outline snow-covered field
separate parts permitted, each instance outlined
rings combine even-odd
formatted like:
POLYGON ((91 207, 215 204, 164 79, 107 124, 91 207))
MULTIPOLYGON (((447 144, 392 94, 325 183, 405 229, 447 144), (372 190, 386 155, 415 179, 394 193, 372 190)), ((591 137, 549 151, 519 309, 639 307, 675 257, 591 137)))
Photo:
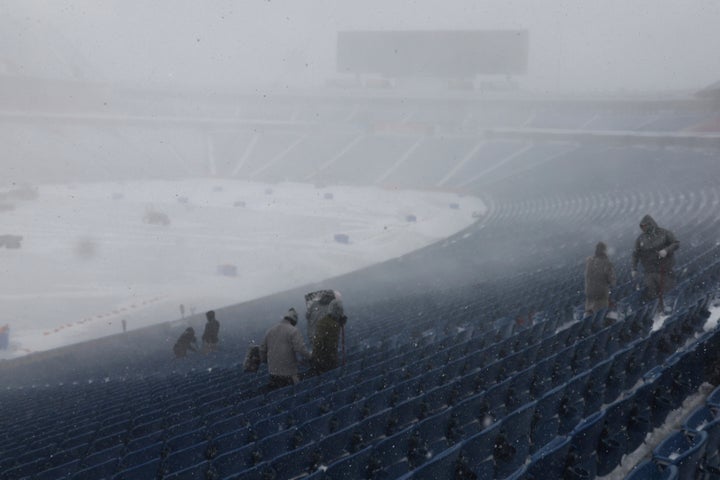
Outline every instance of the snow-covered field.
POLYGON ((12 357, 120 332, 125 319, 128 330, 181 317, 181 304, 186 314, 236 303, 311 282, 316 282, 410 252, 461 230, 474 221, 473 214, 482 214, 487 209, 479 199, 450 193, 401 191, 343 186, 318 188, 312 185, 284 183, 272 185, 206 178, 188 180, 39 186, 36 200, 13 200, 14 209, 0 212, 3 234, 23 235, 21 249, 0 248, 0 325, 10 325, 10 350, 0 351, 0 358, 12 357), (148 213, 167 214, 169 225, 147 223, 148 213), (221 275, 219 266, 236 266, 237 276, 221 275), (335 241, 335 234, 347 235, 348 243, 335 241))

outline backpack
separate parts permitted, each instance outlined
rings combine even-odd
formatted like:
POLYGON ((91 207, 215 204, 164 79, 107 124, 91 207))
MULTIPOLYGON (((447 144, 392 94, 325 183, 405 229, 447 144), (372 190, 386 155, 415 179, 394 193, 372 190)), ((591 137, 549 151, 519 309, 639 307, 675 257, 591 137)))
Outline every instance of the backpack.
POLYGON ((249 372, 253 373, 257 372, 261 363, 260 348, 256 345, 251 345, 248 351, 247 351, 243 365, 244 372, 249 372))

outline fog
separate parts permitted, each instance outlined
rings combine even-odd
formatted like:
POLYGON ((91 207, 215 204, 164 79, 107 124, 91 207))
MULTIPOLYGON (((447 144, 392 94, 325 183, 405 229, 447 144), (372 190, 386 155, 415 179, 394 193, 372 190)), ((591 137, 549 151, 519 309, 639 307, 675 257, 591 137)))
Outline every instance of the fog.
POLYGON ((125 328, 131 331, 253 299, 361 269, 429 245, 470 225, 485 208, 480 200, 451 193, 385 190, 371 187, 317 187, 297 183, 261 184, 227 179, 197 178, 172 181, 93 182, 76 185, 41 185, 34 200, 16 201, 14 210, 3 214, 3 228, 23 234, 22 249, 0 249, 0 315, 11 328, 10 349, 0 351, 0 359, 12 358, 120 333, 125 328), (150 213, 167 216, 169 225, 147 222, 150 213), (348 241, 334 241, 334 235, 345 235, 348 241), (449 209, 452 202, 460 202, 461 208, 449 209))
POLYGON ((347 30, 528 30, 530 39, 528 74, 516 80, 532 91, 626 91, 695 90, 720 78, 720 57, 715 53, 720 40, 720 5, 712 0, 685 2, 646 0, 627 1, 561 0, 546 1, 534 0, 457 0, 439 3, 433 0, 340 2, 329 0, 278 0, 243 2, 224 0, 205 2, 164 0, 153 2, 112 0, 98 1, 10 0, 0 4, 0 73, 7 75, 33 76, 136 85, 187 86, 211 88, 280 88, 319 85, 336 75, 335 48, 337 32, 347 30))
MULTIPOLYGON (((78 190, 77 211, 50 223, 82 248, 84 239, 111 235, 96 224, 73 223, 101 197, 111 218, 116 211, 110 196, 124 194, 125 182, 219 178, 255 182, 260 186, 294 181, 315 189, 340 185, 373 186, 396 191, 419 189, 502 198, 514 188, 507 178, 578 149, 571 139, 533 148, 526 141, 484 139, 485 128, 583 128, 589 130, 650 129, 655 121, 661 130, 687 128, 662 126, 664 112, 639 112, 632 107, 608 118, 587 105, 555 112, 556 105, 529 106, 512 102, 512 97, 543 98, 544 94, 574 93, 589 99, 595 94, 688 95, 720 78, 720 59, 715 50, 720 41, 720 6, 714 1, 679 2, 635 1, 455 1, 442 4, 434 1, 355 2, 270 0, 249 2, 139 1, 29 1, 4 1, 0 6, 0 79, 6 87, 0 94, 5 192, 26 184, 42 192, 66 186, 71 192, 78 184, 113 190, 83 204, 78 190), (402 82, 379 73, 355 73, 338 71, 338 36, 343 31, 527 31, 527 73, 510 76, 499 73, 469 78, 469 91, 448 91, 455 72, 437 82, 402 82), (463 94, 476 101, 510 89, 510 103, 489 105, 465 103, 463 94), (404 102, 411 88, 421 86, 423 98, 451 100, 404 102)), ((28 235, 25 248, 46 248, 33 237, 34 225, 17 219, 36 216, 31 209, 21 208, 5 217, 6 233, 28 235)), ((482 271, 508 270, 500 259, 509 256, 515 272, 528 265, 506 253, 502 240, 482 271)), ((136 205, 138 224, 145 211, 188 197, 186 192, 178 191, 156 202, 152 196, 136 205)), ((356 267, 408 253, 409 249, 389 250, 379 242, 377 255, 356 267)), ((24 267, 26 284, 34 274, 32 264, 7 263, 6 279, 24 267)), ((416 266, 420 271, 453 270, 453 264, 416 266)), ((295 277, 291 286, 318 280, 317 274, 295 277)), ((451 69, 469 60, 459 54, 448 63, 451 69)), ((691 127, 705 120, 701 113, 691 112, 691 127)), ((166 280, 174 275, 160 268, 152 274, 166 280)), ((16 308, 6 316, 25 318, 16 308)), ((165 192, 176 187, 168 183, 157 189, 165 192)), ((63 311, 69 318, 89 314, 63 311)), ((351 204, 346 210, 352 216, 358 210, 351 204)), ((556 182, 554 171, 543 182, 556 182)), ((229 223, 236 213, 226 208, 229 223)), ((267 292, 277 291, 277 285, 268 285, 267 292)), ((477 280, 463 276, 457 283, 477 280)), ((444 237, 434 230, 432 240, 444 237)), ((444 232, 449 237, 460 227, 444 232)))
MULTIPOLYGON (((436 477, 423 467, 510 479, 530 467, 564 466, 582 476, 586 466, 607 480, 622 478, 708 394, 717 351, 720 176, 720 4, 715 0, 364 0, 9 0, 0 2, 0 386, 5 424, 0 442, 0 475, 16 478, 190 478, 230 478, 236 474, 277 478, 362 475, 436 477), (268 395, 269 366, 251 374, 241 368, 245 354, 291 306, 299 312, 301 335, 310 340, 305 294, 322 289, 342 291, 341 344, 335 370, 268 395), (606 243, 618 282, 601 287, 611 314, 586 307, 584 267, 600 241, 606 243), (211 308, 222 324, 218 348, 182 356, 172 347, 184 331, 201 332, 211 308), (680 240, 661 247, 659 229, 639 237, 639 220, 649 213, 680 240), (635 249, 650 242, 637 273, 635 249), (658 302, 642 297, 657 283, 658 302)), ((324 349, 314 342, 312 364, 324 349)))

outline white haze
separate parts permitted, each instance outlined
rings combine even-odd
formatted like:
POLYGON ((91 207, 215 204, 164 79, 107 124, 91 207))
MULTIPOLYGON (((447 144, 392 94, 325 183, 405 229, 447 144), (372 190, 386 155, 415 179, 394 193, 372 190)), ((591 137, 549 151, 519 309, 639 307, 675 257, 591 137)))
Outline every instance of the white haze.
POLYGON ((129 330, 181 318, 180 304, 188 314, 229 305, 332 277, 401 255, 444 238, 474 222, 486 209, 481 200, 452 193, 404 191, 344 186, 318 188, 306 184, 282 183, 269 186, 238 180, 202 179, 40 186, 38 200, 18 202, 14 211, 3 212, 3 228, 24 235, 22 249, 0 249, 0 318, 11 327, 11 350, 0 353, 1 358, 13 357, 121 332, 123 318, 129 330), (171 225, 154 225, 143 222, 147 211, 166 213, 171 225), (218 271, 219 265, 236 265, 238 276, 222 276, 218 271), (333 237, 338 233, 348 235, 349 243, 337 243, 333 237))
POLYGON ((256 0, 252 1, 106 0, 10 0, 0 3, 0 74, 57 78, 124 84, 238 88, 252 86, 284 88, 302 85, 319 85, 335 74, 335 43, 338 30, 498 29, 521 29, 530 31, 529 74, 515 79, 530 91, 630 91, 695 90, 720 79, 720 28, 720 3, 714 0, 673 1, 667 0, 453 0, 444 3, 434 0, 371 0, 348 2, 329 0, 256 0))

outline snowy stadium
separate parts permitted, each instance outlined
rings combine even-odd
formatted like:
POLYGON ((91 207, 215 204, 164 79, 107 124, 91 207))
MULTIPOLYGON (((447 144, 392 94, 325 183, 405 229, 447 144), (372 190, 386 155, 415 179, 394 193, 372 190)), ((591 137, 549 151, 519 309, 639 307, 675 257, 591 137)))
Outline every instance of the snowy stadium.
POLYGON ((113 87, 88 81, 0 75, 0 116, 5 147, 4 170, 28 183, 6 185, 0 197, 3 235, 22 238, 2 249, 4 302, 12 349, 0 362, 0 479, 277 479, 720 479, 720 307, 720 84, 676 95, 534 95, 517 88, 509 77, 522 76, 528 64, 528 37, 522 32, 475 32, 477 45, 499 49, 503 55, 481 55, 470 48, 467 62, 448 79, 443 48, 462 49, 468 39, 437 31, 428 50, 426 32, 362 32, 338 36, 338 62, 346 74, 319 88, 287 90, 267 94, 113 87), (304 294, 324 287, 341 291, 348 318, 340 368, 265 394, 267 366, 252 374, 242 371, 244 355, 291 305, 299 309, 304 332, 304 294), (642 303, 640 284, 630 276, 631 257, 640 219, 648 213, 679 238, 675 285, 660 302, 642 303), (608 244, 618 279, 610 310, 584 317, 583 264, 600 239, 608 244), (188 325, 201 332, 207 309, 214 309, 221 324, 219 350, 173 360, 172 344, 188 325), (391 55, 367 55, 377 42, 412 44, 435 62, 400 62, 391 55), (23 327, 9 321, 34 308, 45 323, 19 340, 23 327), (110 218, 106 229, 68 224, 70 214, 110 218), (320 246, 305 240, 287 225, 299 220, 324 239, 320 246), (271 212, 252 203, 273 204, 280 214, 264 227, 247 227, 271 212), (31 305, 41 289, 62 300, 49 306, 31 305), (141 252, 152 273, 121 262, 141 252), (33 279, 32 260, 48 268, 43 280, 33 279), (262 267, 245 268, 242 252, 257 258, 262 267), (140 291, 120 292, 135 274, 140 291), (385 237, 387 229, 424 238, 385 237), (362 256, 385 243, 391 253, 362 256), (446 219, 421 230, 425 217, 446 219), (121 246, 115 263, 105 253, 121 246), (42 150, 52 151, 53 162, 43 162, 42 150), (87 335, 60 337, 73 328, 87 335), (480 85, 477 75, 496 75, 480 85), (103 324, 93 331, 84 321, 103 324))

